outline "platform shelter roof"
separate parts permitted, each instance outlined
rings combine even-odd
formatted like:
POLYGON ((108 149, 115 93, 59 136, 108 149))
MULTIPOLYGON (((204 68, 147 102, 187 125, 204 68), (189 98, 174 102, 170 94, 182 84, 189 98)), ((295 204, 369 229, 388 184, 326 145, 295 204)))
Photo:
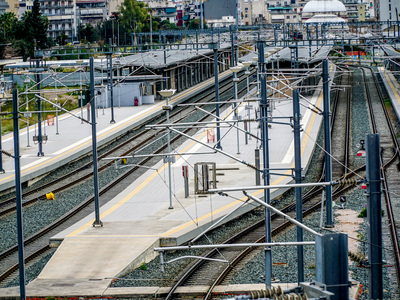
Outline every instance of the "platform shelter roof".
MULTIPOLYGON (((332 48, 331 46, 323 46, 319 47, 315 46, 311 46, 311 57, 310 54, 310 50, 309 46, 298 46, 298 59, 299 63, 314 63, 325 59, 328 55, 332 48)), ((290 48, 287 47, 285 48, 266 46, 264 50, 265 56, 265 63, 271 63, 279 58, 279 61, 292 61, 291 55, 290 48)), ((247 55, 240 58, 239 59, 240 62, 249 61, 255 61, 259 58, 257 53, 251 53, 247 55)))
MULTIPOLYGON (((175 49, 169 49, 165 51, 165 58, 164 55, 164 50, 156 50, 125 56, 120 58, 121 65, 128 66, 137 66, 135 67, 143 66, 152 69, 158 69, 171 67, 179 63, 203 57, 213 52, 213 49, 198 49, 194 48, 182 49, 184 47, 180 46, 180 50, 177 45, 175 49)), ((226 49, 230 48, 230 43, 222 43, 219 49, 226 49)))
POLYGON ((382 50, 386 53, 386 55, 390 57, 398 60, 399 58, 400 60, 400 52, 397 51, 393 46, 389 46, 385 45, 386 46, 382 46, 382 50))

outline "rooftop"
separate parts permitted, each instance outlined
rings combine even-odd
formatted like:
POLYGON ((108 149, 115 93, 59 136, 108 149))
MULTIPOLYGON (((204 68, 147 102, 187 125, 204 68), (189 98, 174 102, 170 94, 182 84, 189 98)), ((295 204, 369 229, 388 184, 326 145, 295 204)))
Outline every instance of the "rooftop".
POLYGON ((344 19, 332 14, 318 14, 316 15, 315 15, 311 18, 305 21, 305 23, 344 23, 346 22, 344 19))
POLYGON ((304 6, 303 13, 323 13, 342 12, 346 12, 346 9, 343 3, 338 0, 312 0, 309 2, 304 6))

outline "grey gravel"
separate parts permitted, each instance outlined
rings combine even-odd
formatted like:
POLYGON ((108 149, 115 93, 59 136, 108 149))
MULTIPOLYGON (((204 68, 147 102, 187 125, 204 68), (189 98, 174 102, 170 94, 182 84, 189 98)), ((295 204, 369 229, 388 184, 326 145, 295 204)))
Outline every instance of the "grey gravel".
MULTIPOLYGON (((53 254, 54 254, 55 250, 52 250, 52 251, 41 258, 37 261, 26 267, 25 278, 26 284, 27 284, 33 280, 39 275, 43 268, 45 264, 49 261, 53 254)), ((8 282, 6 286, 4 287, 8 287, 19 286, 19 277, 15 277, 15 278, 8 282)))

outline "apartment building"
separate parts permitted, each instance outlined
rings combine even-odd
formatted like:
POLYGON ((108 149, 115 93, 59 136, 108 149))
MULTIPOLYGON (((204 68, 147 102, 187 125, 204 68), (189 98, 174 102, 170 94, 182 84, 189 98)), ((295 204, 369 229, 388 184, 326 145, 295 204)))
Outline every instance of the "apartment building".
POLYGON ((75 4, 73 0, 40 0, 41 11, 43 15, 47 16, 49 23, 48 36, 54 39, 63 34, 70 40, 76 35, 75 4))
POLYGON ((379 13, 380 11, 379 20, 382 21, 399 21, 400 19, 400 1, 398 0, 381 0, 380 2, 379 13))
POLYGON ((271 16, 271 23, 297 23, 301 21, 301 10, 297 6, 296 0, 267 0, 268 11, 271 16))
MULTIPOLYGON (((48 36, 55 40, 58 36, 66 35, 68 41, 76 41, 77 31, 80 25, 84 25, 89 23, 94 26, 98 23, 106 19, 109 15, 107 0, 39 0, 42 14, 47 17, 49 21, 48 36)), ((31 10, 33 6, 33 0, 23 0, 19 2, 18 13, 20 17, 27 11, 31 10)), ((1 11, 1 1, 0 3, 0 13, 1 11)))
POLYGON ((5 2, 8 6, 5 10, 5 12, 10 12, 14 13, 18 18, 19 16, 19 1, 17 0, 6 0, 1 2, 0 3, 0 10, 2 5, 4 6, 6 4, 2 3, 5 2))
POLYGON ((76 17, 77 23, 76 21, 78 27, 82 25, 90 24, 94 26, 98 23, 106 19, 108 15, 107 2, 106 0, 76 0, 76 17))
POLYGON ((268 8, 264 0, 241 0, 241 7, 242 11, 241 14, 242 24, 245 25, 256 25, 270 23, 269 13, 268 12, 268 8))
POLYGON ((359 21, 358 7, 360 0, 341 0, 345 6, 347 13, 347 21, 350 22, 355 22, 359 21))

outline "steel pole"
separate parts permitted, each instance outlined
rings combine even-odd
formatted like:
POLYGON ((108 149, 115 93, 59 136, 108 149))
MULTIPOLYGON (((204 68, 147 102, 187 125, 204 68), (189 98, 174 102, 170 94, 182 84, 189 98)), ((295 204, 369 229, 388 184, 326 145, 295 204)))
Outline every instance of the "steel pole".
MULTIPOLYGON (((172 200, 172 179, 171 162, 172 156, 170 155, 167 156, 168 162, 169 182, 169 209, 173 209, 172 200)), ((167 137, 168 151, 169 155, 171 153, 170 136, 170 127, 167 127, 167 137)), ((169 110, 167 110, 166 113, 166 120, 168 124, 170 123, 169 116, 169 110)), ((169 97, 166 97, 166 105, 168 108, 169 102, 169 97)))
POLYGON ((13 89, 13 115, 14 147, 15 174, 16 196, 17 223, 17 228, 18 236, 17 234, 18 244, 19 273, 20 295, 20 299, 24 300, 26 299, 25 286, 25 269, 24 246, 23 219, 22 202, 22 196, 21 175, 20 162, 19 139, 19 121, 18 102, 18 98, 17 89, 13 89))
POLYGON ((260 171, 260 149, 256 148, 255 151, 255 164, 256 168, 255 175, 255 183, 257 186, 261 185, 260 171))
MULTIPOLYGON (((331 151, 330 116, 330 102, 329 79, 329 63, 326 58, 323 62, 322 74, 323 86, 323 100, 324 108, 323 115, 324 121, 325 157, 325 181, 331 181, 332 176, 331 161, 331 151)), ((326 195, 326 222, 325 226, 329 228, 329 227, 333 227, 332 197, 332 187, 327 185, 325 189, 326 195)))
MULTIPOLYGON (((60 134, 59 133, 58 115, 58 109, 56 106, 56 135, 60 134)), ((56 105, 58 105, 58 101, 57 88, 57 83, 55 80, 55 84, 56 94, 55 99, 56 105)))
MULTIPOLYGON (((29 103, 28 94, 26 93, 26 106, 27 122, 27 147, 30 147, 29 140, 29 130, 30 124, 29 107, 29 103)), ((26 87, 26 92, 27 92, 28 87, 28 83, 26 87)))
POLYGON ((41 98, 37 96, 40 95, 41 84, 40 83, 40 75, 38 72, 39 66, 39 60, 36 60, 36 79, 37 87, 38 91, 36 96, 37 100, 38 121, 38 138, 37 136, 38 144, 38 152, 37 156, 44 156, 44 154, 42 148, 42 135, 41 120, 42 122, 41 115, 41 110, 42 112, 41 105, 41 98))
MULTIPOLYGON (((214 44, 214 69, 215 85, 216 111, 217 119, 218 121, 220 117, 219 104, 219 83, 218 74, 219 76, 218 67, 218 51, 217 44, 214 44)), ((220 140, 220 125, 221 124, 217 123, 217 129, 216 127, 217 135, 217 143, 216 148, 221 149, 223 149, 222 148, 220 140)))
POLYGON ((81 79, 82 73, 82 66, 80 63, 80 68, 79 72, 80 76, 80 95, 79 95, 81 110, 80 110, 81 112, 81 124, 83 124, 83 103, 82 86, 82 77, 81 79))
MULTIPOLYGON (((300 111, 299 92, 296 88, 293 92, 293 123, 294 137, 295 159, 295 183, 298 184, 302 183, 301 174, 302 170, 301 161, 301 144, 300 133, 301 129, 300 120, 301 118, 300 111)), ((298 284, 304 281, 304 272, 303 249, 303 245, 297 246, 298 280, 298 284)), ((295 187, 296 209, 296 220, 302 223, 302 187, 295 187)), ((297 241, 302 243, 303 239, 303 231, 301 227, 297 227, 297 241)))
MULTIPOLYGON (((238 121, 237 104, 236 102, 237 98, 237 75, 234 71, 233 76, 233 87, 234 105, 234 116, 236 120, 237 121, 238 121)), ((231 66, 234 67, 236 62, 235 55, 235 45, 233 36, 233 32, 231 32, 231 66)), ((239 131, 237 128, 237 154, 240 154, 240 144, 239 135, 239 131)))
POLYGON ((380 172, 381 168, 380 161, 380 143, 378 134, 368 134, 366 137, 366 174, 368 190, 367 191, 367 215, 369 228, 368 233, 368 257, 370 262, 369 275, 369 284, 370 288, 369 299, 383 299, 383 288, 382 265, 382 224, 381 215, 382 211, 381 204, 381 176, 380 172))
MULTIPOLYGON (((258 56, 261 87, 260 116, 261 120, 261 133, 262 139, 263 161, 263 177, 264 185, 270 185, 269 162, 269 153, 268 130, 268 109, 269 105, 267 97, 266 75, 266 71, 264 57, 264 48, 265 42, 261 41, 258 41, 258 56)), ((272 258, 271 247, 265 247, 265 279, 266 287, 269 288, 271 287, 272 275, 272 258)), ((271 234, 271 215, 269 210, 265 208, 265 227, 266 233, 265 242, 268 243, 272 241, 271 234)), ((269 189, 264 189, 264 202, 270 205, 270 193, 269 189)))
POLYGON ((204 29, 203 18, 203 4, 202 0, 200 0, 200 24, 201 22, 200 27, 202 31, 204 29))
POLYGON ((94 82, 94 60, 92 56, 90 59, 90 102, 92 107, 91 111, 92 139, 93 163, 94 192, 95 210, 95 220, 93 226, 99 225, 103 227, 103 223, 100 220, 100 215, 99 194, 98 171, 98 164, 97 147, 96 124, 96 114, 95 109, 96 105, 95 101, 94 82))
POLYGON ((114 114, 114 107, 113 88, 113 79, 112 60, 112 53, 108 53, 110 54, 107 54, 108 70, 108 86, 110 91, 111 111, 111 118, 110 123, 113 124, 115 123, 114 114))

